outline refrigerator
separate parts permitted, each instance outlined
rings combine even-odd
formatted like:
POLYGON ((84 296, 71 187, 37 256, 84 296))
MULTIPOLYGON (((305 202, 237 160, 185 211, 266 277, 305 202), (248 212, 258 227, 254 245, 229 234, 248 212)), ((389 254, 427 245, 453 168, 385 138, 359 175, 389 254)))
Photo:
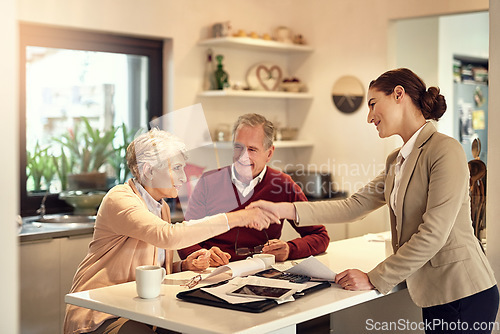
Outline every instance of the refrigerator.
POLYGON ((477 138, 480 140, 480 151, 479 158, 487 165, 487 152, 488 144, 487 140, 488 122, 488 86, 486 83, 468 82, 454 82, 454 110, 456 110, 456 120, 458 124, 455 136, 461 143, 466 153, 468 161, 474 159, 472 151, 472 141, 477 138))

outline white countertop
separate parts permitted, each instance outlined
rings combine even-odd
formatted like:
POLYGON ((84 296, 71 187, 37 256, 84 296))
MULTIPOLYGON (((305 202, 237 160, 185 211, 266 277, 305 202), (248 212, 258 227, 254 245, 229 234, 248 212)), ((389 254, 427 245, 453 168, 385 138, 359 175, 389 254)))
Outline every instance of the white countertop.
MULTIPOLYGON (((94 222, 90 223, 42 223, 38 220, 39 216, 23 217, 23 222, 18 231, 19 241, 22 242, 42 240, 56 238, 69 237, 79 235, 93 234, 94 230, 94 222)), ((183 221, 184 216, 181 210, 174 210, 171 214, 171 222, 174 223, 183 221)), ((53 217, 71 215, 70 213, 62 213, 60 214, 52 214, 44 217, 53 217)))
MULTIPOLYGON (((179 282, 194 275, 191 271, 169 275, 162 286, 162 292, 159 298, 145 300, 138 297, 135 288, 135 282, 128 283, 66 295, 65 302, 97 310, 184 333, 260 333, 269 332, 284 328, 374 299, 383 296, 376 291, 347 291, 334 284, 329 288, 318 291, 293 302, 283 304, 262 313, 256 314, 196 304, 179 300, 175 297, 177 293, 187 288, 179 286, 179 282)), ((369 271, 385 258, 385 243, 378 241, 369 241, 366 236, 338 241, 331 242, 327 252, 316 257, 323 263, 334 271, 339 272, 349 268, 355 268, 365 271, 369 271)), ((400 290, 404 286, 397 286, 394 291, 400 290)))

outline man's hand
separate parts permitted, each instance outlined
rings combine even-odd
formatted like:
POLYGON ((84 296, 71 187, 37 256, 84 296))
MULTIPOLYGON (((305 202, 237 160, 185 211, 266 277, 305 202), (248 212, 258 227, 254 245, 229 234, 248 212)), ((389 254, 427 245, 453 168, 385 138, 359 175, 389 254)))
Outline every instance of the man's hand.
POLYGON ((231 257, 229 253, 223 252, 219 247, 213 246, 210 250, 210 266, 212 267, 216 267, 228 264, 231 257))
POLYGON ((181 269, 183 270, 202 271, 208 268, 210 264, 210 258, 211 252, 205 249, 200 249, 190 254, 181 264, 181 269))
POLYGON ((278 262, 282 262, 287 260, 289 255, 289 247, 287 242, 281 240, 275 239, 271 239, 273 240, 269 240, 269 244, 266 243, 262 250, 263 253, 271 254, 275 255, 275 260, 278 262))
POLYGON ((271 212, 261 209, 256 207, 251 209, 244 209, 227 213, 226 215, 228 219, 229 226, 232 228, 236 226, 253 228, 259 230, 267 229, 271 223, 280 223, 279 218, 271 212))
POLYGON ((370 290, 375 288, 371 283, 367 274, 357 269, 348 269, 336 275, 335 279, 335 283, 339 284, 343 289, 350 290, 370 290))

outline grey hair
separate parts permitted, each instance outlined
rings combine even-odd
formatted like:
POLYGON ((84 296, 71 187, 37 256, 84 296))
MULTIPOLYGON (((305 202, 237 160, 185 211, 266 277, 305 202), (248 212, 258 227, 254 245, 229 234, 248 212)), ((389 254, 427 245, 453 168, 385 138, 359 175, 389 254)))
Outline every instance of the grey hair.
POLYGON ((259 114, 253 113, 249 113, 247 114, 241 115, 235 123, 233 127, 232 133, 233 137, 233 141, 234 143, 236 133, 242 126, 246 126, 255 127, 261 125, 263 126, 264 134, 265 134, 264 139, 263 145, 266 150, 270 148, 273 144, 273 140, 275 135, 275 129, 274 124, 263 116, 259 114))
POLYGON ((127 152, 126 156, 127 164, 132 174, 137 180, 141 181, 143 174, 145 164, 147 163, 152 167, 158 169, 164 168, 168 163, 168 159, 174 156, 181 154, 187 160, 187 153, 185 145, 178 137, 170 133, 156 128, 154 128, 149 131, 138 136, 131 142, 127 148, 127 152))

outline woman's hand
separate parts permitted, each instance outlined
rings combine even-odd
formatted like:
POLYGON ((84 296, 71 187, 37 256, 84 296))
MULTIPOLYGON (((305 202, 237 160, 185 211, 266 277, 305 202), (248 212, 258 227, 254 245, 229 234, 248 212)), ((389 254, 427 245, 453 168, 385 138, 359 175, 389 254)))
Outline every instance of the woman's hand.
POLYGON ((210 266, 210 260, 211 252, 205 249, 201 249, 191 253, 182 263, 182 267, 180 268, 184 271, 186 270, 197 271, 202 271, 206 269, 210 266))
POLYGON ((232 256, 228 253, 224 252, 219 248, 220 247, 214 246, 210 249, 211 256, 210 257, 210 266, 212 267, 216 267, 228 264, 231 257, 232 256))
POLYGON ((259 200, 249 204, 246 208, 248 209, 259 208, 263 209, 271 213, 276 216, 280 219, 286 219, 295 220, 295 207, 293 203, 285 202, 280 202, 276 203, 263 200, 259 200))
POLYGON ((231 228, 239 226, 240 227, 246 227, 253 228, 259 230, 267 229, 271 223, 280 223, 279 218, 273 213, 269 211, 263 210, 259 208, 252 208, 250 209, 245 209, 233 212, 227 213, 228 223, 231 228))
POLYGON ((335 279, 335 283, 339 284, 343 289, 350 290, 370 290, 375 288, 371 283, 367 274, 357 269, 348 269, 336 275, 335 279))

